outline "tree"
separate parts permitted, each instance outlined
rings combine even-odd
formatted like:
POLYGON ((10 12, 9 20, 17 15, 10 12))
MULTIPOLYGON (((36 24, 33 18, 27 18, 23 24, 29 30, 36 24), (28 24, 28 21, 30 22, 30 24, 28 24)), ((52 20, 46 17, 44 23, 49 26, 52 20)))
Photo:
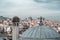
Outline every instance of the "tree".
POLYGON ((18 26, 20 21, 20 19, 16 16, 14 16, 12 21, 14 26, 18 26))

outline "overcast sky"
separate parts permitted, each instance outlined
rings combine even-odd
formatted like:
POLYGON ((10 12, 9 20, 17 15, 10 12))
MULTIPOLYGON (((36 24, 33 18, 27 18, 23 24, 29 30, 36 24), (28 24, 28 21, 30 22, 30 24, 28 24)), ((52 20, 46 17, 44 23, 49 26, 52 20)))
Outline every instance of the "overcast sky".
POLYGON ((34 16, 42 16, 55 15, 57 14, 58 17, 60 14, 60 0, 0 0, 0 15, 3 16, 11 17, 14 16, 18 16, 23 17, 32 16, 36 17, 34 16))

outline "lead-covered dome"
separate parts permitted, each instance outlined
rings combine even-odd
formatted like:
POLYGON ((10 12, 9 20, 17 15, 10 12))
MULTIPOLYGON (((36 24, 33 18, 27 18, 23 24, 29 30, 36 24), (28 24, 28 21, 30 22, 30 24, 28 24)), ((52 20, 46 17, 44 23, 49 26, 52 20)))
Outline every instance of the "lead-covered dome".
POLYGON ((21 39, 24 40, 59 40, 60 36, 60 34, 59 34, 54 30, 51 28, 47 26, 37 26, 35 27, 29 28, 28 30, 23 33, 21 39))

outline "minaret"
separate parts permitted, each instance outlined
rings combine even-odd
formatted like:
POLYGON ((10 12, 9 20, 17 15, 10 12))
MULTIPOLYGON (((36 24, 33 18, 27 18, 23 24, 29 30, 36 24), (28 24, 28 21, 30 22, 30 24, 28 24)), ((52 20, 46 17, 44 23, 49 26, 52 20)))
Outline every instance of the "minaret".
POLYGON ((19 19, 16 15, 15 17, 13 17, 12 23, 13 21, 12 33, 12 40, 18 40, 19 34, 19 19))

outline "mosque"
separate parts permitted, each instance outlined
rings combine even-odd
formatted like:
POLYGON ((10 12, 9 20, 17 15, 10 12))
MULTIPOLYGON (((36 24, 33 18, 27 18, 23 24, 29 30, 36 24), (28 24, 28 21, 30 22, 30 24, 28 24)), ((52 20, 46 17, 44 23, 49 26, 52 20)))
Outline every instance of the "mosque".
POLYGON ((54 30, 47 26, 35 26, 37 27, 30 28, 21 35, 23 36, 19 39, 24 40, 60 40, 60 34, 59 34, 54 30))
POLYGON ((48 26, 46 26, 42 25, 42 21, 39 22, 41 23, 37 26, 27 29, 22 35, 20 39, 21 40, 60 40, 60 34, 58 33, 54 30, 48 26))
MULTIPOLYGON (((43 25, 42 18, 40 18, 41 19, 39 25, 35 26, 35 27, 32 27, 26 30, 25 32, 23 32, 23 34, 21 35, 21 37, 17 38, 19 34, 15 32, 18 32, 18 27, 15 27, 14 30, 13 30, 14 32, 13 32, 13 36, 11 40, 60 40, 60 34, 58 33, 50 27, 48 26, 43 25), (17 30, 15 30, 17 28, 17 30), (15 35, 15 34, 17 34, 15 35), (14 39, 15 38, 15 39, 14 39)), ((15 23, 14 26, 15 26, 15 23)), ((13 22, 14 22, 14 21, 13 22)), ((18 21, 19 22, 19 21, 18 21)), ((18 25, 17 25, 18 26, 18 25)))

